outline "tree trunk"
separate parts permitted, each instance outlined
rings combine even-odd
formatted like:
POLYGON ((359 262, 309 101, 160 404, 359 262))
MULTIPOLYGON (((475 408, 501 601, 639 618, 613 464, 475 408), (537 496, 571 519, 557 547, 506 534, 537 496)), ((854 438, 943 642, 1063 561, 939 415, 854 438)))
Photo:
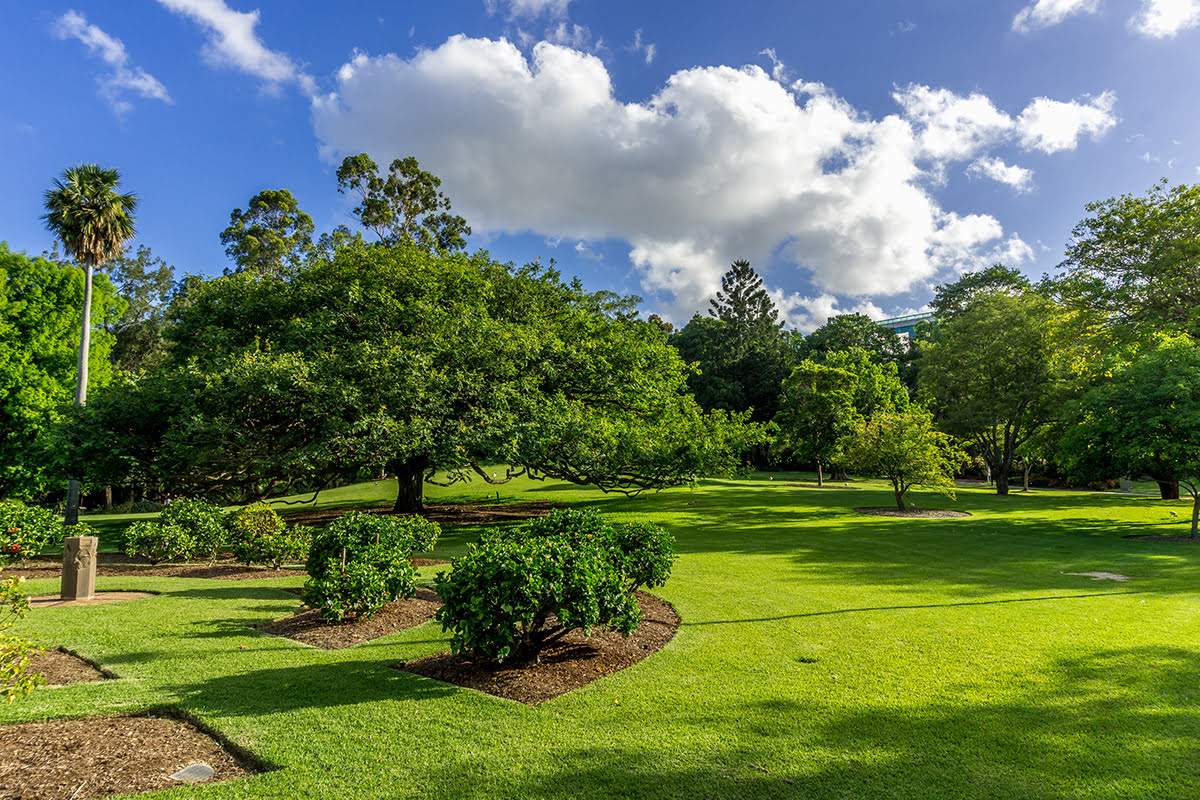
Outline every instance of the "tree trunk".
MULTIPOLYGON (((81 334, 77 374, 76 405, 81 407, 86 404, 87 392, 90 337, 90 311, 92 287, 93 266, 89 259, 84 261, 85 281, 81 323, 81 334)), ((65 524, 72 526, 78 524, 80 486, 77 478, 73 474, 68 476, 68 487, 65 512, 65 524)))
POLYGON ((113 505, 113 493, 112 486, 110 485, 105 487, 104 491, 105 501, 105 512, 111 512, 113 505))
POLYGON ((823 474, 821 461, 818 459, 816 463, 817 467, 817 481, 818 487, 823 487, 823 474))
POLYGON ((1193 492, 1194 498, 1192 513, 1191 531, 1190 536, 1193 540, 1198 539, 1198 524, 1200 524, 1200 491, 1193 492))
POLYGON ((1026 460, 1024 465, 1023 486, 1022 492, 1029 492, 1029 479, 1031 468, 1031 461, 1026 460))
POLYGON ((1166 500, 1179 500, 1179 482, 1176 480, 1156 480, 1160 490, 1161 499, 1166 500))
POLYGON ((906 508, 903 497, 905 493, 898 488, 894 488, 894 494, 898 509, 903 512, 906 508))
POLYGON ((1009 492, 1009 476, 1006 469, 1002 468, 997 470, 994 475, 997 496, 1007 496, 1009 492))
POLYGON ((398 481, 398 495, 393 509, 395 513, 417 514, 423 510, 423 486, 424 472, 428 465, 428 459, 424 456, 416 456, 405 460, 392 462, 389 466, 396 476, 398 481))

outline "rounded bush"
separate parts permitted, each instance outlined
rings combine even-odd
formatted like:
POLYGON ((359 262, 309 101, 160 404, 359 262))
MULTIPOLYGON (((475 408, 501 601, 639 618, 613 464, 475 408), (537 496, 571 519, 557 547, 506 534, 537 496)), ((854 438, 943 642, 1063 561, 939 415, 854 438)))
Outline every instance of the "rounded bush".
POLYGON ((262 563, 278 569, 287 563, 296 563, 304 560, 308 554, 312 529, 301 526, 290 528, 274 509, 262 502, 242 508, 228 516, 228 531, 229 543, 236 559, 241 563, 248 565, 262 563))
POLYGON ((558 510, 517 530, 492 534, 469 547, 466 555, 454 560, 450 574, 438 573, 434 583, 444 605, 437 613, 456 653, 468 653, 476 657, 503 661, 515 655, 534 656, 546 643, 570 630, 601 626, 627 635, 635 629, 642 613, 632 592, 639 586, 659 586, 667 580, 674 557, 674 539, 658 525, 644 522, 614 525, 592 510, 558 510))
POLYGON ((131 557, 145 557, 152 565, 167 561, 184 561, 190 559, 194 553, 195 542, 191 535, 181 526, 149 520, 140 520, 135 522, 126 529, 124 536, 124 552, 131 557))
POLYGON ((192 556, 212 559, 225 544, 226 538, 226 513, 218 507, 201 499, 181 499, 172 501, 164 507, 159 517, 159 522, 166 525, 174 525, 185 531, 193 539, 192 556))
POLYGON ((347 618, 363 619, 371 617, 389 601, 414 597, 416 590, 416 570, 409 561, 412 552, 432 549, 441 530, 436 524, 418 516, 392 517, 350 511, 314 534, 306 565, 309 577, 302 592, 302 598, 306 604, 319 610, 323 618, 330 621, 340 621, 347 618))
POLYGON ((35 556, 49 544, 61 541, 63 534, 63 527, 57 516, 49 510, 34 506, 28 506, 16 500, 0 500, 0 565, 7 565, 35 556))

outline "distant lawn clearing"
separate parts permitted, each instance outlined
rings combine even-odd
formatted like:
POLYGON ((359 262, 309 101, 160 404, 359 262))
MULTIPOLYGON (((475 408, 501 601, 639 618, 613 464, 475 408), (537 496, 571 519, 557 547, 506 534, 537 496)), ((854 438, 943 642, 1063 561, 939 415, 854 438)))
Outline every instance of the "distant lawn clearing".
MULTIPOLYGON (((629 499, 555 483, 524 482, 500 488, 501 499, 593 504, 618 519, 648 518, 666 525, 678 539, 680 557, 668 585, 654 592, 673 604, 684 622, 664 649, 622 671, 533 708, 390 668, 448 649, 436 623, 329 652, 257 632, 251 626, 295 611, 301 576, 235 581, 161 577, 99 577, 98 590, 158 592, 153 598, 98 606, 34 609, 21 628, 47 645, 64 647, 123 678, 42 689, 0 709, 2 723, 94 716, 169 706, 201 721, 275 770, 224 783, 179 787, 171 797, 536 798, 1179 798, 1200 796, 1200 548, 1187 543, 1132 540, 1127 535, 1187 533, 1168 513, 1182 505, 1147 497, 1043 491, 1000 499, 984 489, 961 490, 957 501, 913 490, 919 508, 967 511, 968 519, 864 517, 852 509, 890 505, 891 487, 869 481, 818 490, 785 484, 812 480, 794 473, 721 481, 629 499), (1127 577, 1125 581, 1093 579, 1096 572, 1127 577)), ((395 486, 381 481, 321 494, 320 507, 384 504, 395 495, 395 486)), ((434 557, 453 558, 483 529, 468 525, 447 528, 434 557)), ((434 499, 468 500, 496 494, 491 486, 429 490, 434 499)), ((57 592, 55 578, 30 580, 32 595, 57 592)), ((446 565, 421 568, 426 580, 446 565)), ((102 537, 122 525, 110 517, 102 537)))

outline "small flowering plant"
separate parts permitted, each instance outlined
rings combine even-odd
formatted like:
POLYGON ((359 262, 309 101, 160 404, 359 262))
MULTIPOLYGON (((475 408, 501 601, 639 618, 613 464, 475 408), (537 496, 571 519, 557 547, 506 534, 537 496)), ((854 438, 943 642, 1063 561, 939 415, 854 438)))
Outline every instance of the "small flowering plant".
POLYGON ((25 577, 11 577, 0 585, 0 694, 10 702, 19 694, 28 694, 33 688, 46 682, 42 675, 28 672, 30 659, 43 650, 24 638, 8 636, 6 631, 15 622, 24 617, 29 607, 28 598, 25 594, 23 585, 25 577))
POLYGON ((14 500, 0 501, 0 565, 6 565, 21 561, 36 555, 46 546, 62 538, 62 526, 54 512, 35 506, 29 506, 14 500))

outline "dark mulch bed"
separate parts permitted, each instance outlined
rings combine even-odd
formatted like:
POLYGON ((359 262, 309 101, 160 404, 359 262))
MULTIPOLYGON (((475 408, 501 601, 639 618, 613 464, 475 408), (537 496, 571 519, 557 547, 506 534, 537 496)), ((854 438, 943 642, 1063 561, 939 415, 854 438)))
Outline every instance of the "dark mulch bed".
MULTIPOLYGON (((279 570, 254 566, 250 567, 234 562, 232 556, 220 556, 215 562, 164 564, 153 565, 117 553, 101 553, 98 559, 96 576, 167 577, 202 578, 229 580, 244 580, 295 576, 303 573, 294 569, 283 569, 279 570)), ((28 579, 58 577, 61 573, 61 558, 41 557, 6 567, 0 575, 5 578, 11 575, 24 576, 28 579)))
POLYGON ((828 482, 821 485, 810 483, 789 483, 785 486, 792 487, 812 488, 825 489, 842 489, 861 490, 862 487, 857 487, 846 485, 840 483, 834 484, 828 482))
POLYGON ((972 516, 966 512, 941 509, 920 509, 910 508, 903 511, 893 507, 866 507, 853 509, 858 513, 867 515, 914 518, 958 518, 972 516))
POLYGON ((437 654, 395 666, 402 670, 532 705, 558 696, 625 668, 661 649, 673 636, 681 620, 669 603, 645 592, 636 592, 643 614, 637 630, 627 639, 616 633, 596 630, 588 638, 578 631, 571 632, 542 652, 538 663, 479 663, 448 653, 437 654))
POLYGON ((431 620, 441 601, 431 589, 419 588, 415 598, 390 602, 370 619, 337 623, 324 621, 317 610, 307 610, 291 616, 255 625, 255 629, 269 634, 286 637, 324 649, 339 649, 352 646, 419 625, 431 620))
MULTIPOLYGON (((566 507, 562 504, 546 501, 525 501, 509 503, 498 503, 494 501, 465 503, 426 503, 422 516, 443 525, 486 524, 519 521, 544 516, 556 509, 566 507)), ((395 515, 391 506, 373 506, 369 507, 346 507, 327 509, 282 512, 286 520, 291 524, 323 525, 350 511, 382 515, 395 515)))
POLYGON ((1158 542, 1189 543, 1195 544, 1200 543, 1200 539, 1194 539, 1187 535, 1157 535, 1150 534, 1146 535, 1128 535, 1122 538, 1145 541, 1158 542))
POLYGON ((122 715, 29 723, 0 727, 0 797, 24 800, 58 800, 92 798, 165 789, 181 783, 167 777, 198 761, 211 766, 216 772, 207 782, 217 782, 245 776, 259 770, 244 759, 240 759, 194 725, 161 712, 137 715, 122 715))
POLYGON ((72 653, 61 649, 47 650, 31 658, 26 672, 42 674, 48 685, 56 686, 82 682, 98 681, 117 677, 111 672, 104 670, 72 653))

